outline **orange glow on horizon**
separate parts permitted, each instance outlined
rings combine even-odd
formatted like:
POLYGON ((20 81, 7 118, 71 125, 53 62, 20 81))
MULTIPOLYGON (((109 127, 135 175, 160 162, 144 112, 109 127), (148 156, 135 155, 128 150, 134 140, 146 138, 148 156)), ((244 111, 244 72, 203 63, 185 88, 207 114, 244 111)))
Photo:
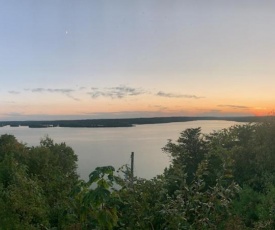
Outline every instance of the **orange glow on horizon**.
POLYGON ((56 97, 55 100, 43 100, 43 102, 34 97, 32 103, 26 102, 27 101, 8 104, 4 107, 0 108, 0 114, 3 114, 2 117, 9 116, 13 116, 19 119, 20 116, 38 116, 42 115, 49 116, 53 115, 60 116, 66 116, 93 117, 100 117, 101 115, 111 117, 124 116, 122 117, 134 116, 151 117, 156 116, 215 116, 263 116, 270 115, 272 110, 271 101, 259 100, 253 100, 245 98, 240 98, 236 99, 227 97, 217 99, 210 97, 196 99, 192 98, 166 97, 158 97, 154 95, 146 95, 134 97, 130 97, 118 99, 102 98, 93 99, 89 98, 82 98, 78 100, 73 100, 63 95, 60 97, 56 97))
POLYGON ((262 109, 257 109, 253 111, 253 114, 256 116, 272 116, 270 115, 274 116, 274 109, 272 113, 272 110, 262 109))

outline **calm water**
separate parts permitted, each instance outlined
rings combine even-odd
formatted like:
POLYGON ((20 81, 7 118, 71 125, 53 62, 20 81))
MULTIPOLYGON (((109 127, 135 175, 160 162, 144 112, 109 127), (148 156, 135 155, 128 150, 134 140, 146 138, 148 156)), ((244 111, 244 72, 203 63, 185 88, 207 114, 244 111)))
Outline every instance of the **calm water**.
POLYGON ((147 125, 141 125, 134 127, 126 128, 63 128, 32 129, 25 127, 0 127, 0 135, 5 134, 12 134, 20 141, 29 145, 27 146, 39 145, 40 139, 47 135, 57 143, 64 142, 73 148, 78 157, 79 174, 83 179, 87 179, 90 172, 98 166, 112 165, 117 169, 125 164, 130 164, 130 156, 131 152, 135 152, 135 168, 134 172, 136 176, 143 177, 149 179, 163 172, 163 169, 169 165, 169 157, 160 149, 166 145, 168 139, 177 140, 181 132, 188 128, 192 128, 201 127, 203 133, 209 133, 215 130, 219 130, 237 124, 236 122, 222 121, 193 121, 187 122, 147 125))

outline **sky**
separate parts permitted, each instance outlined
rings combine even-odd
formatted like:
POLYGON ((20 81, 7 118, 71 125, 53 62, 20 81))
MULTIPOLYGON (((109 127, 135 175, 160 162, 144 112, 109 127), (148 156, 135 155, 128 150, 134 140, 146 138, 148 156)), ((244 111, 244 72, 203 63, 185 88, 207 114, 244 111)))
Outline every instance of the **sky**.
POLYGON ((104 118, 150 117, 161 116, 228 116, 267 115, 273 113, 275 106, 275 13, 275 1, 261 0, 148 0, 35 0, 0 0, 0 120, 38 120, 104 118))

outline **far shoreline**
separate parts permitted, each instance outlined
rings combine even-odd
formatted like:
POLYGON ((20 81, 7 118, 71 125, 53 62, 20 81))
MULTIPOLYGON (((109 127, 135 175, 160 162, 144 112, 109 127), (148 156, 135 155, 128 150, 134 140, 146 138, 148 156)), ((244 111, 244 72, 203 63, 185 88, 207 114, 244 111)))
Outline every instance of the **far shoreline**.
POLYGON ((251 116, 229 117, 213 117, 215 116, 207 117, 193 117, 181 116, 179 117, 160 117, 138 118, 130 118, 108 119, 90 119, 68 120, 50 120, 32 121, 34 120, 26 121, 0 121, 0 128, 6 126, 15 127, 26 126, 30 128, 50 128, 57 127, 80 128, 110 128, 133 127, 136 125, 155 124, 159 124, 179 122, 183 122, 203 120, 219 120, 241 122, 258 122, 266 120, 269 116, 251 116))

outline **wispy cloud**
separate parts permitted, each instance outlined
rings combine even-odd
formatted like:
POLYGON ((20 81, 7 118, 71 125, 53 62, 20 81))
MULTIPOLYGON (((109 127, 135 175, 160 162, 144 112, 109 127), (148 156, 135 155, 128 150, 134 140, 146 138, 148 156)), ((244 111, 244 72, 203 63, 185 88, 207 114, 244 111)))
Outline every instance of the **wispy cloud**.
POLYGON ((70 94, 66 94, 66 96, 76 101, 80 101, 80 99, 75 97, 70 94))
POLYGON ((156 109, 160 111, 167 110, 168 108, 168 107, 160 105, 149 105, 150 108, 152 108, 156 109))
POLYGON ((11 94, 12 94, 16 95, 21 93, 19 91, 15 91, 11 90, 12 91, 7 91, 11 94))
POLYGON ((213 110, 208 110, 203 112, 197 113, 197 116, 206 116, 223 117, 234 117, 239 116, 237 117, 244 116, 250 116, 254 114, 252 114, 248 111, 237 111, 239 110, 227 112, 222 110, 216 109, 211 109, 213 110))
POLYGON ((199 96, 194 95, 182 94, 168 93, 161 91, 160 91, 155 95, 157 96, 171 98, 184 98, 197 99, 204 98, 199 96))
POLYGON ((109 112, 103 112, 87 113, 83 112, 83 117, 86 116, 87 116, 90 118, 98 119, 99 118, 131 118, 150 117, 158 117, 177 116, 184 116, 188 115, 188 111, 153 111, 150 110, 146 111, 129 111, 109 112))
POLYGON ((79 90, 85 90, 87 88, 85 87, 79 87, 79 90))
POLYGON ((54 93, 61 93, 66 94, 71 93, 76 91, 73 89, 62 89, 58 88, 60 89, 50 88, 34 88, 32 89, 27 89, 25 90, 30 91, 36 93, 41 93, 45 92, 54 93))
POLYGON ((101 89, 95 88, 91 88, 92 91, 87 93, 94 99, 100 97, 107 97, 115 99, 120 99, 124 98, 128 96, 135 96, 143 94, 147 93, 146 92, 146 91, 140 88, 136 88, 125 86, 122 85, 122 86, 113 87, 101 89))
POLYGON ((8 117, 19 117, 24 115, 24 113, 16 112, 12 112, 8 113, 0 114, 8 117))
POLYGON ((11 104, 15 104, 17 102, 13 101, 1 101, 2 103, 11 104))
POLYGON ((220 107, 225 107, 235 109, 250 109, 250 107, 241 105, 235 105, 227 104, 221 105, 223 104, 217 106, 220 107))
POLYGON ((65 88, 33 88, 31 89, 25 89, 25 91, 29 91, 35 93, 57 93, 66 95, 67 97, 72 99, 76 101, 77 101, 81 100, 77 98, 72 95, 72 93, 76 92, 76 90, 75 89, 65 88))
MULTIPOLYGON (((170 92, 168 93, 164 91, 158 91, 148 90, 141 87, 132 87, 125 85, 121 85, 113 87, 107 87, 103 88, 95 87, 94 86, 89 88, 88 87, 66 88, 47 88, 43 87, 31 88, 24 89, 24 91, 35 93, 53 93, 62 94, 75 101, 80 101, 80 99, 74 96, 77 94, 83 96, 83 93, 90 96, 92 99, 96 99, 102 97, 114 99, 122 99, 130 97, 134 98, 135 97, 141 95, 154 95, 159 97, 174 98, 179 98, 196 99, 205 98, 200 96, 189 94, 183 94, 170 92)), ((8 92, 11 94, 18 94, 21 92, 12 90, 8 92)), ((167 109, 162 107, 161 109, 167 109)))

